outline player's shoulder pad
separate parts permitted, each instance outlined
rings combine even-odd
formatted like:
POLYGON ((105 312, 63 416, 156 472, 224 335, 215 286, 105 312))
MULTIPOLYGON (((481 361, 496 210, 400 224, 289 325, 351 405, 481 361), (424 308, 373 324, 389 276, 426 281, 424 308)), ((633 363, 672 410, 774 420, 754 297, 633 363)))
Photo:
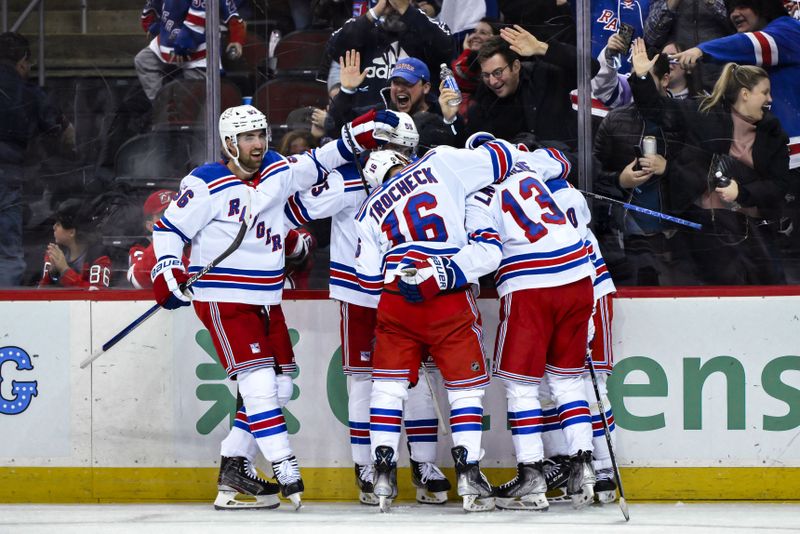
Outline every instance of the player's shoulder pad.
POLYGON ((568 189, 572 187, 566 179, 562 178, 558 178, 554 179, 548 180, 545 183, 546 187, 553 193, 564 189, 568 189))
POLYGON ((233 174, 222 162, 208 162, 192 170, 186 178, 193 177, 198 178, 206 184, 209 184, 219 179, 233 174))

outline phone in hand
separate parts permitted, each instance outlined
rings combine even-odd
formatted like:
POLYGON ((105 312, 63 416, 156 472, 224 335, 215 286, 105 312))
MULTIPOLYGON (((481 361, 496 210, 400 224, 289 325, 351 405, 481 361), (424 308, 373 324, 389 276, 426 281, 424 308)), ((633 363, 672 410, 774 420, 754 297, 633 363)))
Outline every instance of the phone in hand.
POLYGON ((619 68, 621 65, 622 58, 627 57, 629 53, 635 28, 631 25, 623 22, 620 22, 617 34, 621 37, 624 42, 624 50, 617 52, 613 52, 607 48, 606 51, 606 59, 609 64, 619 68))
POLYGON ((642 170, 639 159, 644 157, 641 147, 638 145, 633 145, 633 149, 635 154, 636 161, 631 170, 638 171, 642 170))
POLYGON ((625 49, 621 53, 623 57, 627 56, 630 50, 632 40, 635 30, 634 26, 623 22, 621 22, 619 26, 618 35, 622 38, 625 43, 625 49))

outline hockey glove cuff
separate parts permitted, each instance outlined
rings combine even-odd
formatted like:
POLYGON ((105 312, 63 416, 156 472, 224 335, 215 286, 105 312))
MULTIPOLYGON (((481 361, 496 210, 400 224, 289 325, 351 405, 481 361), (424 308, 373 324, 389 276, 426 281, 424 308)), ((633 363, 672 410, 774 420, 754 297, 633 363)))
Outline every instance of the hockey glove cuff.
POLYGON ((153 289, 155 298, 158 304, 166 309, 170 310, 189 305, 192 298, 192 290, 189 288, 181 292, 181 287, 190 277, 184 270, 183 264, 180 259, 173 257, 166 257, 157 263, 151 271, 151 277, 153 281, 153 289))
POLYGON ((442 291, 458 288, 458 266, 448 258, 434 256, 429 258, 424 262, 415 262, 412 266, 402 269, 403 274, 398 284, 400 292, 407 301, 417 303, 431 298, 442 291))

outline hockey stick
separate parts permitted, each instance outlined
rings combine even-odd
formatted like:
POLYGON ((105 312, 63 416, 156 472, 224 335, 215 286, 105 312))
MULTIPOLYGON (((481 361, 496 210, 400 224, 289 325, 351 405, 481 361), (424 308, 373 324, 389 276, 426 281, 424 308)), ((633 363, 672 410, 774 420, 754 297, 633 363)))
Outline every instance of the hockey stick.
POLYGON ((626 521, 630 520, 629 512, 625 497, 620 474, 613 449, 610 431, 605 410, 599 390, 596 374, 590 351, 586 357, 597 401, 605 436, 619 493, 619 507, 626 521))
MULTIPOLYGON (((159 304, 155 304, 104 344, 102 345, 101 350, 84 360, 80 364, 80 368, 84 369, 90 364, 115 345, 162 308, 159 304)), ((217 257, 199 271, 193 275, 184 283, 179 286, 182 292, 190 288, 199 280, 226 258, 232 254, 241 244, 247 231, 249 220, 244 220, 236 236, 230 246, 217 257)))
POLYGON ((423 363, 421 366, 427 384, 431 394, 434 410, 438 420, 438 426, 443 436, 449 435, 449 431, 444 423, 443 417, 436 393, 427 368, 423 363))
POLYGON ((351 129, 349 123, 345 127, 346 141, 354 157, 354 162, 365 192, 369 197, 370 193, 370 190, 367 183, 362 166, 359 159, 359 155, 356 150, 355 144, 353 140, 351 129))
POLYGON ((698 223, 693 222, 653 210, 638 206, 618 200, 579 189, 582 194, 607 202, 621 205, 627 209, 685 226, 698 230, 702 230, 702 225, 698 223))

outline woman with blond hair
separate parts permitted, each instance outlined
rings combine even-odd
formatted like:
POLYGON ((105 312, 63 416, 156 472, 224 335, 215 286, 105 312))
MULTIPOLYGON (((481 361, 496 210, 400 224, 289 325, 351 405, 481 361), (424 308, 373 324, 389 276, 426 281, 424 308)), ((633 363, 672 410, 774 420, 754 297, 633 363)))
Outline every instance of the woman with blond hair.
POLYGON ((686 253, 701 284, 776 284, 786 282, 776 248, 777 230, 786 193, 792 176, 789 171, 788 138, 776 117, 767 109, 771 102, 770 81, 766 72, 760 67, 730 63, 725 65, 711 95, 683 100, 661 97, 647 74, 657 58, 648 58, 643 41, 637 40, 633 48, 634 73, 630 79, 636 105, 642 113, 680 130, 685 142, 678 157, 670 163, 669 205, 675 213, 702 224, 702 230, 681 229, 678 241, 682 245, 676 254, 686 253))

